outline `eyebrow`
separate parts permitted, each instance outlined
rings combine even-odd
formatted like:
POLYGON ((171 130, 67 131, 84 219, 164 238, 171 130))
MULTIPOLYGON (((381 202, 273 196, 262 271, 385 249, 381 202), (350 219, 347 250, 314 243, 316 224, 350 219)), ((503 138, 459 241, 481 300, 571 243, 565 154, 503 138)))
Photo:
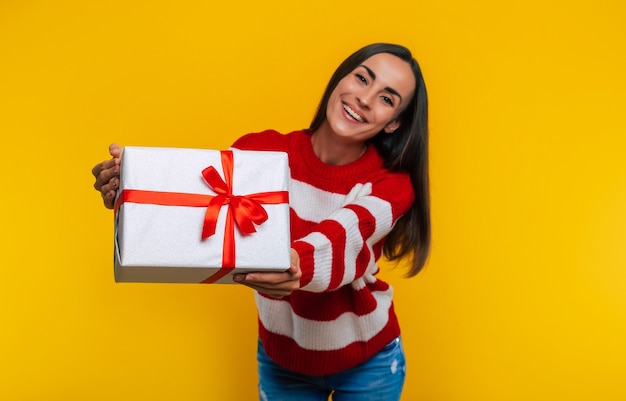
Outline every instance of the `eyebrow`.
MULTIPOLYGON (((373 80, 377 79, 376 78, 376 75, 370 68, 365 65, 361 64, 360 66, 364 68, 373 80)), ((403 99, 401 95, 394 89, 390 87, 386 87, 385 90, 398 97, 399 97, 401 103, 403 99)))

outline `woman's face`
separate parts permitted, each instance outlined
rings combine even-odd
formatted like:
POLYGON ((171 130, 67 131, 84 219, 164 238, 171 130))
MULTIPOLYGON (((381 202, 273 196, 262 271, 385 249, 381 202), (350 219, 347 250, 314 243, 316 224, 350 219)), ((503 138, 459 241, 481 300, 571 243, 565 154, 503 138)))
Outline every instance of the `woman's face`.
POLYGON ((344 139, 349 139, 356 142, 362 142, 374 136, 382 130, 391 134, 399 125, 397 118, 410 102, 414 92, 416 83, 415 77, 409 64, 398 57, 388 53, 379 53, 369 58, 341 80, 331 94, 329 100, 326 111, 326 123, 333 133, 344 139))

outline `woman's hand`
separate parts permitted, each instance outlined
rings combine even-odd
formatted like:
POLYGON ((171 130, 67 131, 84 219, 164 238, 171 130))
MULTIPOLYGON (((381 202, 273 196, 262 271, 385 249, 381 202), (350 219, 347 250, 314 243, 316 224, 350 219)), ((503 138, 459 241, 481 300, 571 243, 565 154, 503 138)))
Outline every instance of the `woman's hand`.
POLYGON ((119 180, 120 168, 119 170, 120 159, 122 152, 122 147, 114 143, 109 146, 109 152, 112 157, 113 158, 99 163, 93 167, 92 172, 96 180, 94 184, 94 188, 101 193, 105 207, 112 209, 114 206, 114 202, 117 190, 119 189, 119 180))
POLYGON ((235 274, 233 278, 235 282, 243 284, 252 288, 262 294, 277 298, 281 298, 289 295, 294 291, 300 288, 300 279, 302 275, 300 268, 300 263, 299 256, 295 250, 291 249, 291 266, 286 272, 253 272, 245 274, 235 274))

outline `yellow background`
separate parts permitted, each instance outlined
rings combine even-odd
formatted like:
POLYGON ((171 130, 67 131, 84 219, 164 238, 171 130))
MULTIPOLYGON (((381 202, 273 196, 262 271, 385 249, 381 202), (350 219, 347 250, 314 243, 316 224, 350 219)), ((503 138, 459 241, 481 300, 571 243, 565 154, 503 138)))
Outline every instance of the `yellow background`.
POLYGON ((256 400, 256 315, 250 290, 233 286, 114 284, 112 268, 112 216, 92 187, 91 166, 107 157, 107 145, 114 141, 129 145, 225 148, 242 133, 272 128, 284 131, 307 127, 328 78, 340 61, 358 47, 374 41, 400 42, 412 49, 423 67, 430 95, 433 232, 433 253, 426 270, 415 279, 404 280, 399 270, 386 270, 385 276, 394 284, 409 365, 404 401, 626 400, 626 165, 626 51, 625 6, 618 0, 439 1, 349 2, 322 0, 306 2, 104 1, 0 1, 0 130, 4 151, 0 160, 2 195, 2 268, 0 276, 0 400, 256 400))

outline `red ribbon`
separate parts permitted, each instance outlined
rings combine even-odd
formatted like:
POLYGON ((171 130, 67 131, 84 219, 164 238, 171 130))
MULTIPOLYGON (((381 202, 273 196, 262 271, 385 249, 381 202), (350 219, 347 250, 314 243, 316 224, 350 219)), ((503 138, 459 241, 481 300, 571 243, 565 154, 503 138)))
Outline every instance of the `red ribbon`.
POLYGON ((206 210, 202 232, 202 240, 212 236, 216 230, 218 214, 222 206, 228 205, 225 229, 222 258, 222 268, 201 283, 213 283, 229 273, 235 266, 236 257, 234 229, 236 225, 243 236, 256 232, 255 224, 259 225, 267 221, 268 216, 262 204, 275 204, 288 203, 288 191, 263 192, 245 195, 233 195, 232 190, 233 164, 233 151, 221 151, 221 160, 225 179, 223 180, 213 166, 209 166, 202 171, 202 175, 206 183, 214 190, 217 195, 210 195, 170 192, 135 190, 123 190, 119 197, 115 207, 116 212, 122 203, 127 202, 145 204, 153 204, 171 206, 206 207, 206 210))

